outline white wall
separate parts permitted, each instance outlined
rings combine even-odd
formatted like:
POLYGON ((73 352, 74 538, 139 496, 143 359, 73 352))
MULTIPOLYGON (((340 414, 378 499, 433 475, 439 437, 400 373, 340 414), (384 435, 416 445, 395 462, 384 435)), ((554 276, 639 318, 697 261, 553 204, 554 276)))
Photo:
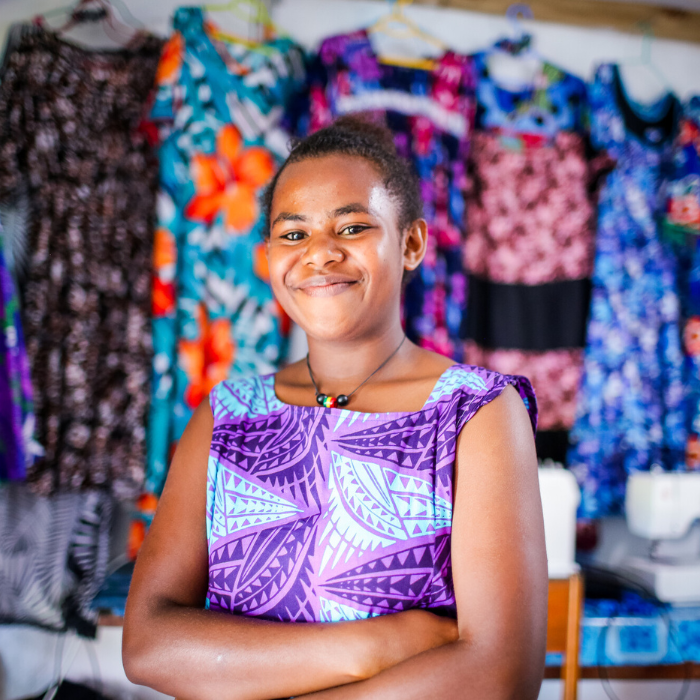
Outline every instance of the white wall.
MULTIPOLYGON (((535 35, 537 51, 563 68, 586 78, 591 77, 595 64, 603 61, 620 61, 641 56, 641 35, 625 34, 605 28, 605 17, 600 17, 601 29, 592 29, 532 21, 523 23, 535 35)), ((327 35, 369 25, 386 12, 388 2, 349 0, 276 0, 273 4, 273 16, 280 26, 305 46, 313 48, 327 35)), ((498 16, 423 6, 411 6, 406 11, 418 24, 457 51, 468 53, 484 48, 511 29, 506 19, 498 16)), ((665 76, 669 84, 682 99, 700 91, 700 43, 693 44, 659 39, 652 42, 652 56, 655 63, 665 76)), ((5 33, 12 22, 24 20, 39 12, 66 5, 69 0, 0 0, 0 46, 4 43, 5 33)), ((181 3, 176 0, 123 0, 129 8, 151 31, 162 34, 168 33, 168 21, 173 9, 181 3)), ((631 68, 625 75, 630 93, 639 99, 646 99, 659 90, 659 86, 649 81, 646 71, 631 68)), ((216 13, 215 20, 225 27, 228 23, 225 13, 216 13)))
MULTIPOLYGON (((641 37, 604 29, 588 29, 536 22, 525 22, 526 27, 535 35, 537 51, 559 66, 585 78, 591 77, 595 64, 604 61, 619 61, 641 55, 641 37)), ((314 48, 325 36, 369 25, 386 11, 387 3, 353 0, 280 0, 274 4, 274 17, 280 26, 307 48, 314 48)), ((53 664, 56 653, 57 636, 21 627, 0 627, 0 700, 10 700, 41 691, 53 676, 53 664)), ((408 14, 425 29, 458 52, 469 53, 484 48, 501 36, 510 32, 510 26, 504 17, 427 7, 409 7, 408 14)), ((656 39, 652 47, 652 58, 681 99, 700 92, 700 45, 656 39)), ((104 629, 92 646, 98 657, 101 675, 108 685, 121 687, 125 697, 149 699, 162 696, 127 685, 120 664, 120 629, 104 629)), ((13 22, 26 20, 35 14, 66 5, 71 0, 0 0, 0 46, 4 44, 6 32, 13 22)), ((163 35, 168 33, 169 18, 178 3, 174 0, 125 0, 127 6, 150 30, 163 35)), ((675 697, 681 684, 614 682, 614 689, 620 700, 650 700, 675 697)), ((644 71, 624 71, 630 94, 641 100, 650 99, 661 87, 648 80, 644 71)), ((84 644, 72 648, 77 650, 68 674, 73 679, 86 679, 94 676, 87 648, 84 644)), ((581 700, 603 700, 607 697, 598 681, 581 682, 581 700)), ((553 700, 560 697, 560 684, 555 681, 546 681, 540 699, 553 700)), ((685 700, 700 700, 700 683, 695 683, 685 700)), ((216 15, 215 20, 224 27, 229 24, 224 15, 216 15)), ((66 643, 64 659, 67 666, 72 649, 66 643)))

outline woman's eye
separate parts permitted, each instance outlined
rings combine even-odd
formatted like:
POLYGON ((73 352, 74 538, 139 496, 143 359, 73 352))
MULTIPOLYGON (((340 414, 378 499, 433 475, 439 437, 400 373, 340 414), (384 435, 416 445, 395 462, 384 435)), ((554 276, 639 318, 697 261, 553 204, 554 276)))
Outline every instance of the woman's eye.
POLYGON ((281 236, 283 238, 287 240, 293 241, 297 241, 301 240, 305 236, 304 232, 298 231, 293 231, 288 233, 281 236))
POLYGON ((358 234, 367 229, 367 226, 357 225, 350 225, 341 230, 341 234, 347 234, 351 235, 358 234))

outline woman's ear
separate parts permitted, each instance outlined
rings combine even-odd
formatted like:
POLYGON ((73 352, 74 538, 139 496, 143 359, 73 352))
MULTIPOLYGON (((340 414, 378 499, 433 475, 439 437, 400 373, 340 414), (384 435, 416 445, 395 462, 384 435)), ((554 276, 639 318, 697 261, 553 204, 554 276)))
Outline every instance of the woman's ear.
POLYGON ((404 265, 404 269, 408 271, 413 271, 420 265, 426 253, 428 232, 427 223, 424 219, 417 219, 411 223, 409 227, 405 229, 403 251, 404 265))

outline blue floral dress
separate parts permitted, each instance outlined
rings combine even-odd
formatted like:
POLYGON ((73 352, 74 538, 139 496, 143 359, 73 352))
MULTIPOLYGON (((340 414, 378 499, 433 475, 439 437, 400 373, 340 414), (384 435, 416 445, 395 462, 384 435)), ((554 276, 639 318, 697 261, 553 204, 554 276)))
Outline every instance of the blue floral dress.
POLYGON ((671 248, 658 234, 659 187, 670 159, 680 106, 671 94, 648 108, 633 104, 625 94, 617 66, 604 65, 599 68, 589 92, 592 112, 592 137, 595 147, 606 149, 617 164, 601 191, 592 298, 582 381, 575 424, 570 436, 569 464, 583 486, 582 515, 592 517, 621 512, 628 473, 658 465, 666 469, 683 469, 686 437, 686 396, 683 355, 679 329, 680 311, 677 291, 678 262, 671 248))
POLYGON ((163 486, 170 454, 198 403, 221 380, 273 371, 282 357, 287 320, 272 297, 262 242, 259 194, 288 150, 288 136, 280 126, 284 104, 305 79, 303 51, 287 39, 274 40, 258 51, 217 39, 217 29, 205 20, 200 8, 180 8, 173 18, 174 33, 163 51, 157 78, 157 92, 151 114, 160 143, 161 179, 154 258, 153 309, 153 391, 148 438, 147 490, 158 494, 163 486))

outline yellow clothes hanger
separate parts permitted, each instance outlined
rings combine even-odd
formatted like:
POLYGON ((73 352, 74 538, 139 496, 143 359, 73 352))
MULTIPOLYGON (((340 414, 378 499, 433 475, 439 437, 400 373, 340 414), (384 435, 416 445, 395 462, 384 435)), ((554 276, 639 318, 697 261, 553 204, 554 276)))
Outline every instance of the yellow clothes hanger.
MULTIPOLYGON (((412 2, 409 0, 394 0, 392 10, 382 17, 375 23, 367 28, 367 32, 372 34, 381 33, 396 39, 418 39, 444 52, 447 50, 447 46, 438 39, 422 29, 412 20, 405 15, 404 7, 412 2)), ((380 56, 379 61, 386 64, 432 71, 436 65, 436 61, 428 58, 420 58, 389 56, 380 56)))
POLYGON ((214 39, 231 43, 239 43, 253 50, 268 54, 277 52, 274 48, 265 46, 263 43, 276 36, 283 36, 283 34, 274 23, 263 0, 232 0, 227 3, 216 5, 205 5, 201 7, 208 13, 215 12, 227 12, 239 19, 250 24, 257 24, 263 28, 263 37, 260 42, 223 31, 216 26, 210 25, 211 32, 214 39))

